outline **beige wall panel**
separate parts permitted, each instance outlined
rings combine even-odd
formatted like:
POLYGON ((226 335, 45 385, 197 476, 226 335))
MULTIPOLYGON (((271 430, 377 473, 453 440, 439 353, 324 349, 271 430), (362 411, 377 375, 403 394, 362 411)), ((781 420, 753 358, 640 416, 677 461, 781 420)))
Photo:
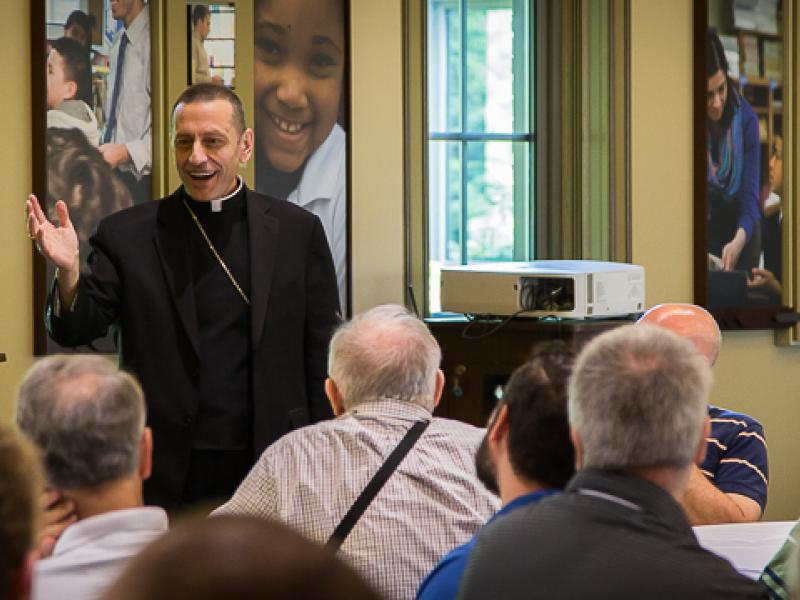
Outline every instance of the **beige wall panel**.
POLYGON ((0 97, 0 131, 4 132, 0 147, 0 162, 3 166, 2 199, 0 203, 0 237, 2 244, 0 255, 0 274, 3 290, 0 296, 0 350, 7 355, 8 362, 0 363, 0 420, 5 421, 11 418, 13 411, 13 400, 19 380, 32 361, 33 340, 32 279, 32 261, 31 242, 27 239, 24 221, 24 201, 31 188, 31 96, 29 6, 27 1, 4 3, 3 17, 0 21, 0 42, 5 60, 2 69, 2 84, 4 92, 0 97))
POLYGON ((403 206, 403 95, 402 50, 402 4, 400 0, 351 0, 351 21, 352 125, 350 129, 352 166, 351 174, 352 188, 351 221, 353 311, 359 312, 376 305, 389 302, 403 303, 404 259, 403 206))

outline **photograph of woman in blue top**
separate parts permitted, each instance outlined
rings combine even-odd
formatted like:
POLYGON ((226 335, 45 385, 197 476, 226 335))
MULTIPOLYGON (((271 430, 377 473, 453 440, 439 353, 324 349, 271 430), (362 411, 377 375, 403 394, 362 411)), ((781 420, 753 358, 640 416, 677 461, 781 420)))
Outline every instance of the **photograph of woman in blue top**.
POLYGON ((707 230, 709 261, 710 268, 728 271, 737 270, 749 271, 757 265, 760 253, 760 225, 761 215, 759 206, 760 174, 760 144, 758 119, 750 105, 734 86, 729 75, 729 68, 722 44, 713 28, 708 34, 707 73, 707 230))

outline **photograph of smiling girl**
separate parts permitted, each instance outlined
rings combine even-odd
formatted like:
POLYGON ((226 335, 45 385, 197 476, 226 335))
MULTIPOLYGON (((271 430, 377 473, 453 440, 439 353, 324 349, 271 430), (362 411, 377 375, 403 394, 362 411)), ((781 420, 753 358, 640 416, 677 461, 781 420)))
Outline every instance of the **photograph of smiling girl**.
POLYGON ((295 203, 320 217, 330 245, 336 271, 342 310, 347 310, 347 269, 346 124, 343 117, 346 100, 344 89, 346 61, 346 0, 255 0, 254 21, 255 58, 254 62, 256 187, 259 192, 295 203))

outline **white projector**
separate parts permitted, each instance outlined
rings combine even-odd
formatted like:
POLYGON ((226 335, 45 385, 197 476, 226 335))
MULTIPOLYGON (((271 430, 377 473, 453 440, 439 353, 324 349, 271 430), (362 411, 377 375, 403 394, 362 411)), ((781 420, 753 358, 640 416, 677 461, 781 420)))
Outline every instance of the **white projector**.
POLYGON ((643 266, 621 263, 581 260, 542 260, 529 262, 482 263, 463 266, 443 266, 441 270, 441 302, 443 311, 465 313, 501 315, 523 314, 527 316, 554 316, 576 319, 623 316, 644 311, 645 299, 645 279, 643 266))

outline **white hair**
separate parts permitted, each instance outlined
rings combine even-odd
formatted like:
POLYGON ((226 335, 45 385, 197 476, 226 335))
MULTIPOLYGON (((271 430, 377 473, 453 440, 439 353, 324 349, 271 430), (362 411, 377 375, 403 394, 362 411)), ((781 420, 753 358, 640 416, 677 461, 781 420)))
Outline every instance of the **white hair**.
POLYGON ((345 407, 349 409, 358 403, 383 399, 392 399, 416 403, 433 410, 437 371, 441 358, 441 352, 438 344, 424 323, 401 306, 392 304, 379 306, 357 316, 340 326, 331 339, 329 358, 329 374, 342 396, 345 407))

